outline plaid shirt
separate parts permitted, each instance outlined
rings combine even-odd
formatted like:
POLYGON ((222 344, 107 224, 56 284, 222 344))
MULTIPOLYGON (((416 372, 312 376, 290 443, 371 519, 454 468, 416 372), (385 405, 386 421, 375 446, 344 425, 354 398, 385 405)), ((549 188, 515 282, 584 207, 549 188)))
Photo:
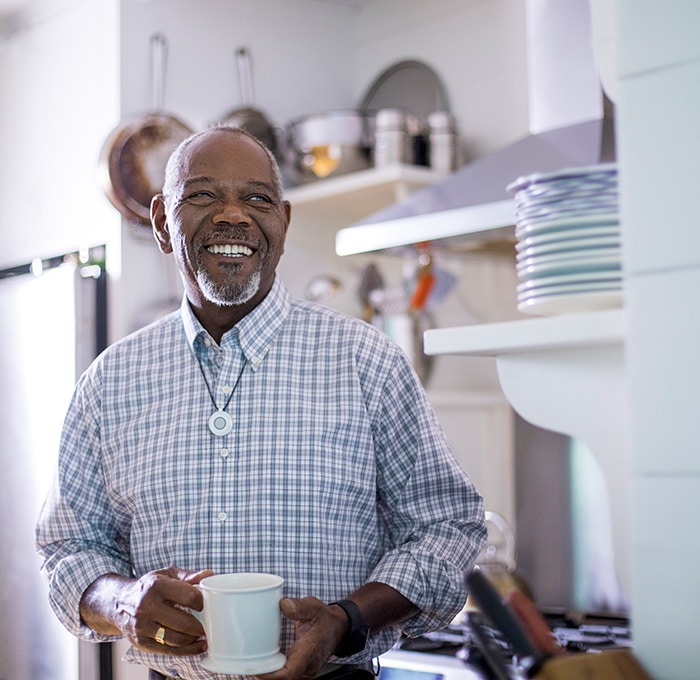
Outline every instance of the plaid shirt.
MULTIPOLYGON (((402 627, 412 636, 448 623, 465 603, 463 576, 485 541, 482 499, 454 459, 418 379, 401 349, 370 325, 308 302, 292 300, 279 278, 265 300, 216 344, 194 316, 186 300, 178 311, 110 346, 81 377, 66 418, 60 449, 58 482, 45 504, 37 529, 37 540, 49 581, 52 606, 65 627, 82 638, 106 640, 83 625, 79 613, 80 596, 96 577, 109 572, 136 576, 168 566, 219 572, 262 571, 285 577, 285 597, 315 596, 327 602, 342 598, 370 580, 390 584, 422 610, 402 627), (203 372, 218 408, 231 396, 227 410, 235 420, 232 433, 215 437, 206 426, 214 409, 203 372)), ((132 647, 127 657, 168 674, 197 680, 217 677, 202 668, 198 658, 147 654, 132 647)), ((347 661, 373 657, 389 648, 400 633, 397 627, 371 635, 365 652, 347 661)), ((294 635, 290 622, 283 621, 282 649, 288 648, 294 635)))

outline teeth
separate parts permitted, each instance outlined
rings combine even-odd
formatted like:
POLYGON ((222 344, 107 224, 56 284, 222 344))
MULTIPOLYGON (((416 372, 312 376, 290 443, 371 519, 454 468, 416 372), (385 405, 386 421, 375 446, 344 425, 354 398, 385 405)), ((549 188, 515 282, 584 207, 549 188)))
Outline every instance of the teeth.
POLYGON ((214 245, 207 247, 208 251, 214 254, 220 254, 234 257, 249 256, 253 254, 253 252, 248 246, 226 244, 224 245, 214 245))

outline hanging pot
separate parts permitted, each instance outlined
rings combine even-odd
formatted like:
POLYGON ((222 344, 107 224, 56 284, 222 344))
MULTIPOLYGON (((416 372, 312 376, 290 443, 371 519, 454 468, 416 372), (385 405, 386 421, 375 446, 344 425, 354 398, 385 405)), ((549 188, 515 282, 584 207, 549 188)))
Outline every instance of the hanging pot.
POLYGON ((153 101, 152 111, 127 119, 111 132, 102 147, 99 164, 100 183, 108 199, 125 218, 142 225, 150 226, 150 205, 152 197, 161 191, 168 158, 178 145, 193 132, 184 122, 163 111, 167 44, 165 37, 155 33, 151 38, 153 101))
POLYGON ((278 147, 275 129, 264 113, 255 107, 255 97, 254 92, 251 59, 248 49, 240 46, 235 53, 239 76, 239 83, 243 107, 231 111, 222 122, 222 124, 243 129, 251 134, 268 147, 268 148, 278 158, 278 147))

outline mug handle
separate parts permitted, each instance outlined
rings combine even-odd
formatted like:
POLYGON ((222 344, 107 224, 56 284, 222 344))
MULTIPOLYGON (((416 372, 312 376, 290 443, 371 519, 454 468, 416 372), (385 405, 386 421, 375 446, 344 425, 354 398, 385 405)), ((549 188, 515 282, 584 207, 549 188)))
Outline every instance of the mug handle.
MULTIPOLYGON (((199 611, 189 608, 188 607, 188 611, 199 620, 199 621, 204 627, 203 610, 199 611)), ((193 586, 201 591, 201 588, 198 583, 193 586)))

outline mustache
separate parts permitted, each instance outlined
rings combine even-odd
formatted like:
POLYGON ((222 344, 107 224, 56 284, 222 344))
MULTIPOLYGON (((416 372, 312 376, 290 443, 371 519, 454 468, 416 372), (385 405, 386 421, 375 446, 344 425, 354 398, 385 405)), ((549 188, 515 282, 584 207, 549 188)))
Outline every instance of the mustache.
POLYGON ((198 247, 202 247, 205 242, 218 239, 225 240, 232 240, 241 241, 253 245, 258 248, 262 246, 258 239, 251 239, 249 231, 244 228, 238 228, 234 227, 219 229, 198 237, 197 242, 198 247))

